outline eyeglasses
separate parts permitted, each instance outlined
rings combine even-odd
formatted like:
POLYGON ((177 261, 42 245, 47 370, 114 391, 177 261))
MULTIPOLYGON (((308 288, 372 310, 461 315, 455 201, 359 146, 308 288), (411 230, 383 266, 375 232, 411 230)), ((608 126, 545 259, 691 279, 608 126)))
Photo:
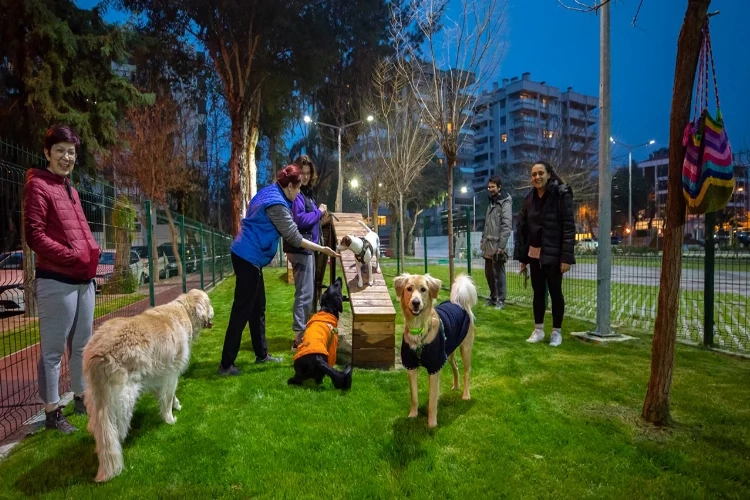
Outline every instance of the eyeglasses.
POLYGON ((53 151, 61 158, 66 157, 66 156, 70 158, 75 159, 77 155, 75 151, 71 151, 61 150, 60 149, 53 151))

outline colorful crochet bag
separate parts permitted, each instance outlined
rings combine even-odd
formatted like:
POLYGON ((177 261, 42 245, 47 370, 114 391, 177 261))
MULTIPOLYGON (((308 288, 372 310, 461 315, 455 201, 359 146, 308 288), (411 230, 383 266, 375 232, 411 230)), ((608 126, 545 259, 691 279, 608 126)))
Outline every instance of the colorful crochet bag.
POLYGON ((702 214, 723 209, 730 200, 734 189, 734 176, 731 147, 728 141, 720 108, 719 97, 708 25, 707 21, 703 29, 703 43, 701 51, 693 119, 684 129, 683 144, 686 148, 682 171, 683 192, 687 202, 687 211, 691 214, 702 214), (708 111, 709 91, 709 65, 713 76, 714 90, 716 102, 716 115, 714 119, 708 111))

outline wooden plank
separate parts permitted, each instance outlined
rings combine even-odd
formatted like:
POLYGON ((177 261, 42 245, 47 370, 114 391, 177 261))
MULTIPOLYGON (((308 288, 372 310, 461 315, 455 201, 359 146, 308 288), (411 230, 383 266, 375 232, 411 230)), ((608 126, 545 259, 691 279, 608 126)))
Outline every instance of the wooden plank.
POLYGON ((353 308, 353 319, 356 321, 395 321, 396 316, 395 311, 392 307, 364 307, 356 309, 353 308))
POLYGON ((395 365, 395 362, 371 361, 362 360, 362 361, 357 362, 356 367, 362 369, 367 369, 388 370, 393 369, 395 365))
POLYGON ((293 270, 292 265, 287 256, 286 258, 287 264, 287 282, 288 284, 292 284, 294 283, 293 270))
POLYGON ((391 298, 385 299, 379 299, 363 298, 358 299, 352 299, 351 302, 352 308, 356 310, 362 307, 383 307, 392 306, 391 298))
POLYGON ((389 335, 394 336, 395 332, 395 323, 388 321, 369 321, 365 322, 359 321, 353 321, 352 326, 352 336, 373 335, 389 335))
POLYGON ((391 334, 392 335, 357 335, 352 337, 352 350, 355 351, 361 349, 380 349, 389 350, 390 352, 394 352, 395 346, 395 336, 391 334))
POLYGON ((393 366, 395 363, 395 349, 362 348, 364 349, 352 349, 352 365, 356 366, 360 366, 360 363, 371 363, 382 364, 388 366, 393 366))

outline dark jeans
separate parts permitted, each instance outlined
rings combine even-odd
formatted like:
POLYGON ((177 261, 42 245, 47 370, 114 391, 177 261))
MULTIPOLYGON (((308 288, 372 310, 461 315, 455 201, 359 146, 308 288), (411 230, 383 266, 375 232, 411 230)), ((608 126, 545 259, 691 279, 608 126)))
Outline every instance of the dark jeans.
POLYGON ((494 260, 485 258, 485 276, 490 289, 490 301, 493 303, 504 303, 506 299, 506 294, 507 290, 506 283, 505 260, 501 259, 494 260))
POLYGON ((528 266, 530 270, 530 277, 534 294, 533 303, 533 307, 535 323, 539 324, 543 323, 544 319, 546 300, 546 291, 549 290, 552 306, 553 328, 561 328, 562 326, 565 305, 562 290, 562 275, 559 265, 540 265, 539 259, 530 259, 528 266))
POLYGON ((266 301, 263 275, 261 269, 232 253, 231 257, 236 279, 234 298, 228 326, 226 331, 222 355, 221 366, 226 369, 233 365, 236 359, 240 348, 242 334, 249 321, 251 339, 256 358, 263 359, 268 355, 265 331, 265 313, 266 301))

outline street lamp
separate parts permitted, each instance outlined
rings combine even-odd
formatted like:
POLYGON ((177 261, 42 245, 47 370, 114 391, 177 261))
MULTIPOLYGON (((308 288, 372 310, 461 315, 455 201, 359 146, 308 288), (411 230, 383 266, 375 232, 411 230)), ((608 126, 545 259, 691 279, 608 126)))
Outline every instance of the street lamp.
MULTIPOLYGON (((338 179, 337 192, 335 204, 335 212, 341 212, 342 208, 343 187, 342 168, 342 132, 347 128, 362 123, 362 119, 342 126, 333 125, 313 120, 308 114, 303 117, 304 122, 308 124, 313 123, 331 128, 337 131, 338 155, 338 179)), ((367 115, 366 120, 368 122, 372 122, 375 118, 371 115, 367 115)))
MULTIPOLYGON (((472 199, 473 215, 473 231, 476 231, 476 196, 480 193, 486 191, 486 187, 482 189, 474 192, 472 199)), ((464 194, 468 193, 468 187, 462 186, 460 190, 461 193, 464 194)))
POLYGON ((628 149, 629 153, 628 165, 629 179, 628 189, 629 193, 628 200, 628 226, 630 230, 628 233, 628 245, 632 248, 632 236, 633 232, 632 217, 632 151, 638 148, 653 145, 657 141, 651 140, 646 143, 635 145, 630 145, 617 141, 613 137, 609 137, 612 144, 619 145, 628 149))

